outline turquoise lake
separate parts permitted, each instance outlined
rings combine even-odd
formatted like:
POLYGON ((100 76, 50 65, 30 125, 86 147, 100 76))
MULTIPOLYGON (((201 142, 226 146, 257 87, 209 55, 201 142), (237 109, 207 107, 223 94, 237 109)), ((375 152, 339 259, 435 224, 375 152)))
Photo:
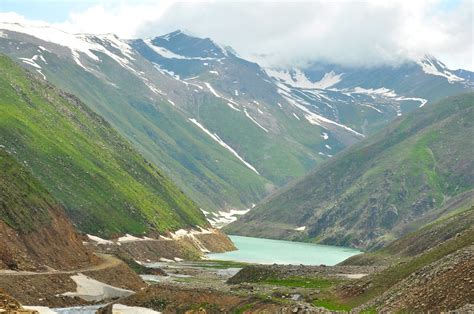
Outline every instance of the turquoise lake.
POLYGON ((208 258, 214 260, 225 260, 254 263, 267 264, 292 264, 297 265, 301 264, 306 265, 318 265, 322 264, 330 266, 341 262, 347 258, 354 255, 360 254, 362 252, 355 249, 342 247, 288 241, 236 236, 229 236, 239 250, 230 252, 207 254, 208 258))

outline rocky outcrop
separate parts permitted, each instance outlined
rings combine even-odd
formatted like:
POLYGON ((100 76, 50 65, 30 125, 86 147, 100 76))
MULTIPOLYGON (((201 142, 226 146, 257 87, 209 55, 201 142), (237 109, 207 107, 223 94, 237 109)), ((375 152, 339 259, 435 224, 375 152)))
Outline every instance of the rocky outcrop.
POLYGON ((96 262, 92 252, 84 247, 73 227, 66 218, 58 213, 54 213, 50 224, 35 231, 24 233, 15 231, 0 220, 0 268, 16 270, 42 270, 50 268, 63 270, 80 268, 92 264, 96 262))
POLYGON ((213 253, 219 253, 236 250, 236 248, 228 236, 219 230, 214 228, 214 232, 210 233, 206 233, 198 234, 195 236, 202 244, 208 250, 213 253))
POLYGON ((0 313, 13 314, 38 314, 38 312, 36 311, 28 310, 23 308, 19 302, 7 294, 1 288, 0 291, 0 313))
POLYGON ((137 238, 129 236, 128 240, 103 240, 93 237, 94 241, 90 241, 90 245, 94 245, 94 250, 105 253, 113 253, 122 258, 145 262, 159 261, 161 259, 176 260, 174 259, 196 260, 200 259, 207 253, 217 253, 235 250, 235 247, 229 237, 217 229, 203 229, 200 231, 192 231, 179 230, 175 233, 170 233, 167 237, 153 238, 137 238))

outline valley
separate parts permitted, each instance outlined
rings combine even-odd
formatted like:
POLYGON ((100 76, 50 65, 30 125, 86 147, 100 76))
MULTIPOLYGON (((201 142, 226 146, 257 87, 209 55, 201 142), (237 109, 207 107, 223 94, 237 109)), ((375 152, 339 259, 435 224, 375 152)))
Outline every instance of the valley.
POLYGON ((405 27, 381 38, 372 27, 363 29, 364 23, 382 23, 381 31, 406 20, 396 13, 401 4, 334 3, 334 12, 323 4, 305 3, 309 11, 300 13, 296 25, 275 36, 276 29, 301 4, 271 2, 254 6, 257 13, 269 4, 271 14, 285 11, 285 18, 258 21, 239 4, 198 3, 179 18, 174 15, 190 3, 148 4, 146 11, 138 0, 134 22, 122 16, 116 4, 84 4, 88 11, 80 14, 66 4, 49 12, 69 15, 62 23, 28 19, 18 14, 0 8, 0 313, 10 314, 309 313, 468 313, 474 310, 474 71, 450 68, 461 57, 451 51, 463 46, 458 42, 443 50, 435 50, 456 36, 441 36, 449 27, 430 33, 420 28, 418 32, 437 38, 436 45, 408 36, 410 44, 398 37, 406 37, 405 27), (354 45, 352 30, 339 30, 326 19, 352 7, 346 22, 365 15, 355 9, 368 5, 375 12, 391 9, 385 19, 362 18, 353 29, 372 38, 354 45), (209 7, 239 15, 238 30, 247 28, 247 19, 251 20, 256 33, 239 36, 225 27, 232 21, 213 20, 209 7), (196 12, 208 12, 209 21, 199 20, 193 31, 169 21, 187 18, 196 12), (117 34, 98 31, 120 20, 117 34), (322 15, 306 25, 302 22, 321 8, 322 15), (88 25, 76 28, 83 13, 88 25), (222 24, 222 31, 209 31, 222 24), (336 31, 334 39, 325 35, 336 31))

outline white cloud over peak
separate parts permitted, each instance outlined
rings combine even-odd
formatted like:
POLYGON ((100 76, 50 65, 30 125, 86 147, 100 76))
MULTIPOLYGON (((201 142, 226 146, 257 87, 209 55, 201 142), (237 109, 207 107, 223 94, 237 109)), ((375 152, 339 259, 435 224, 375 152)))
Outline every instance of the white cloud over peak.
POLYGON ((392 64, 430 54, 439 58, 452 68, 465 68, 474 71, 473 56, 474 45, 473 32, 473 2, 469 0, 424 0, 406 1, 402 0, 330 1, 294 1, 290 2, 274 1, 190 1, 182 2, 169 0, 151 1, 104 1, 78 12, 71 12, 67 20, 57 26, 73 32, 100 33, 115 33, 123 38, 152 37, 179 29, 185 29, 198 36, 209 37, 224 45, 230 45, 243 57, 259 61, 273 66, 300 65, 313 60, 322 60, 347 65, 369 66, 376 64, 392 64))

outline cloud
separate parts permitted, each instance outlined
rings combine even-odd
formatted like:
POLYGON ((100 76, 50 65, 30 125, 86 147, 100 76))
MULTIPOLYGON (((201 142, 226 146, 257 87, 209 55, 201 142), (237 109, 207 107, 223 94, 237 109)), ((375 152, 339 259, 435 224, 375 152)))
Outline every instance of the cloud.
POLYGON ((394 64, 428 54, 438 57, 452 67, 474 70, 473 57, 473 6, 471 0, 424 0, 410 1, 400 0, 294 1, 289 2, 273 1, 194 1, 178 2, 170 0, 152 1, 105 1, 91 6, 83 11, 71 12, 67 20, 58 26, 76 32, 99 33, 115 33, 123 38, 152 37, 178 29, 185 29, 198 36, 209 37, 224 45, 232 46, 241 56, 272 66, 302 65, 313 60, 321 60, 345 65, 368 66, 382 64, 394 64))
POLYGON ((449 10, 440 8, 440 2, 431 0, 405 1, 378 1, 348 1, 272 2, 264 1, 255 3, 241 2, 234 3, 216 2, 208 4, 198 3, 177 3, 163 15, 161 19, 140 28, 137 35, 144 36, 153 36, 158 31, 164 32, 179 28, 188 29, 201 36, 208 36, 221 43, 231 45, 244 57, 255 59, 273 66, 301 64, 317 59, 342 64, 368 66, 376 64, 396 63, 430 54, 441 57, 451 66, 473 69, 472 58, 473 53, 472 2, 468 0, 460 3, 449 10))

